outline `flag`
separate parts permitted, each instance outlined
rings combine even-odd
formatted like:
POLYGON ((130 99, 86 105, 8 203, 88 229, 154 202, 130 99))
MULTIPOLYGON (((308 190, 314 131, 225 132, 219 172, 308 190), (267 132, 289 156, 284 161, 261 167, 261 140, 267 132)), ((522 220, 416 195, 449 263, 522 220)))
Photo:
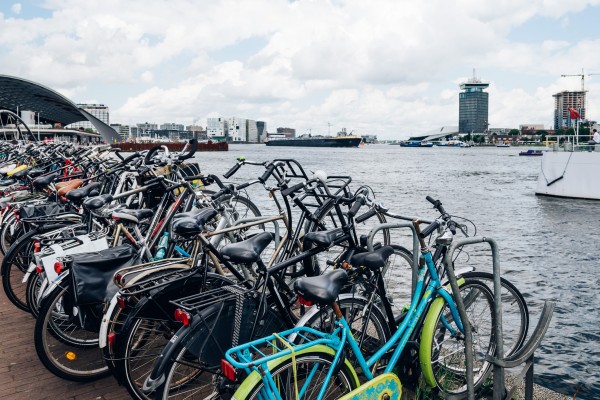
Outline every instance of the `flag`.
POLYGON ((569 107, 568 109, 570 114, 570 117, 573 121, 574 119, 578 119, 580 118, 580 114, 573 108, 569 107))

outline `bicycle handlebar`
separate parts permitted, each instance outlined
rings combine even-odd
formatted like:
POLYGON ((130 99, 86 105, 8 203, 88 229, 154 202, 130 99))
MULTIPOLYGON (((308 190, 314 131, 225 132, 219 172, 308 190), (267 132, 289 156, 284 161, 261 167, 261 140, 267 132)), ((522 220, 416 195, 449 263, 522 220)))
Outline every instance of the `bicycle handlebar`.
POLYGON ((187 159, 192 158, 197 150, 198 142, 196 138, 192 138, 194 139, 190 139, 188 143, 191 147, 187 154, 180 154, 177 158, 180 162, 187 159))
POLYGON ((225 173, 224 172, 223 176, 225 179, 229 179, 232 176, 240 169, 242 164, 238 162, 229 170, 225 173))

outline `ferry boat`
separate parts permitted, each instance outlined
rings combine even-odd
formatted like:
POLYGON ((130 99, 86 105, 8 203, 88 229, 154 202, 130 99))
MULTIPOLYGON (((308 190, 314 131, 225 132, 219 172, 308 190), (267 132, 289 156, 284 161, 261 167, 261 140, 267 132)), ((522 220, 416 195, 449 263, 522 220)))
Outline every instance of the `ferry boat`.
POLYGON ((530 149, 528 150, 519 152, 519 156, 543 156, 543 151, 541 150, 536 150, 530 149))
POLYGON ((404 141, 400 142, 400 147, 433 147, 433 143, 432 142, 412 141, 404 141))
POLYGON ((265 144, 268 146, 284 146, 307 147, 338 147, 355 148, 359 147, 362 141, 362 136, 338 136, 334 137, 318 136, 302 136, 304 137, 292 138, 270 138, 265 144))
POLYGON ((600 187, 598 183, 596 171, 600 171, 600 145, 575 145, 565 142, 561 148, 558 143, 553 143, 553 151, 544 151, 542 157, 540 171, 537 182, 535 193, 539 195, 558 197, 600 200, 600 187))

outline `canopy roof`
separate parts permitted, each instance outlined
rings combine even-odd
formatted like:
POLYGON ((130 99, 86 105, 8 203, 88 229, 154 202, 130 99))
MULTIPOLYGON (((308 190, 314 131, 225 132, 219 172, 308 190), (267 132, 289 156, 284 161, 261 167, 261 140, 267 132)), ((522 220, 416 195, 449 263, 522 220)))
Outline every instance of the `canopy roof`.
POLYGON ((59 93, 51 89, 37 83, 20 78, 4 75, 0 75, 0 109, 6 109, 14 112, 27 110, 39 113, 40 121, 47 123, 59 123, 63 125, 67 125, 72 123, 86 120, 92 123, 107 143, 112 143, 119 140, 119 134, 111 127, 79 107, 70 100, 59 93))

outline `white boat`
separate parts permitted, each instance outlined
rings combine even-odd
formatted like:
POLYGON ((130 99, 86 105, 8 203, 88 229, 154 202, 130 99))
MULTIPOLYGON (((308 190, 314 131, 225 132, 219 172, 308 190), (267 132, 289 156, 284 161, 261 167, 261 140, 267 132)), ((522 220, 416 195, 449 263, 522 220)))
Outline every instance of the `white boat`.
POLYGON ((591 151, 593 146, 585 145, 575 146, 575 151, 570 150, 574 147, 568 143, 567 149, 572 151, 563 151, 556 146, 554 151, 546 151, 541 158, 541 170, 538 178, 535 194, 558 197, 600 200, 600 186, 597 173, 600 169, 600 145, 595 146, 595 150, 591 151))
POLYGON ((510 144, 509 143, 505 143, 501 142, 501 143, 496 144, 496 147, 510 147, 510 144))

